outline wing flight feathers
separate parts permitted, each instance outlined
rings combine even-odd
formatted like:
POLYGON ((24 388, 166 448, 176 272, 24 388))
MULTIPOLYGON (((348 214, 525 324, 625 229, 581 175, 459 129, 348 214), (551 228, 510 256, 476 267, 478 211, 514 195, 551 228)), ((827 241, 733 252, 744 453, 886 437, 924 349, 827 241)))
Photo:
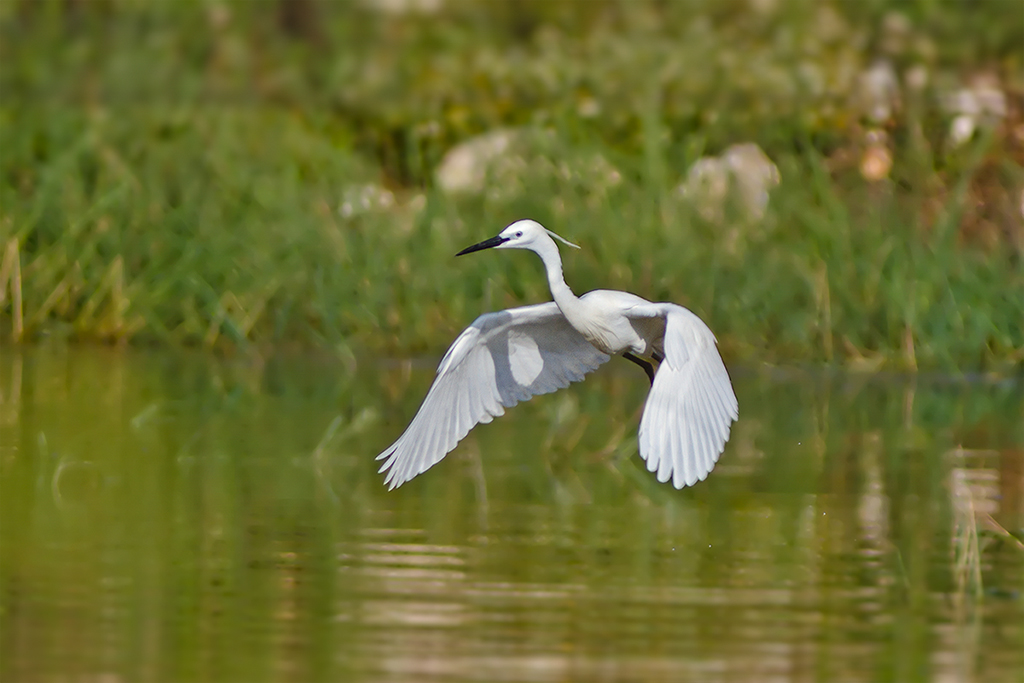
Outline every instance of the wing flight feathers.
POLYGON ((689 310, 673 304, 660 304, 665 319, 664 352, 665 360, 658 369, 645 407, 639 431, 639 451, 649 471, 655 472, 660 483, 671 479, 674 487, 680 489, 705 479, 716 463, 728 440, 731 423, 738 418, 738 403, 727 371, 718 351, 714 335, 704 322, 689 310))
POLYGON ((437 376, 417 414, 400 438, 376 458, 384 461, 379 471, 388 473, 385 482, 392 490, 439 462, 476 424, 489 422, 520 401, 568 386, 609 360, 609 356, 598 350, 568 323, 554 302, 483 314, 456 339, 439 364, 437 376))

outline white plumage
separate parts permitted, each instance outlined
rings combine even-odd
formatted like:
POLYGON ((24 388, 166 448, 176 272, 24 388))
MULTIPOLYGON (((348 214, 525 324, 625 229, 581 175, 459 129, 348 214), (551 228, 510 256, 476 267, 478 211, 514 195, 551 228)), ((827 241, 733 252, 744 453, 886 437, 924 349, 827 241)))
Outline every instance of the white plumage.
POLYGON ((552 237, 574 246, 534 221, 525 219, 511 224, 497 236, 463 250, 460 255, 488 248, 520 248, 535 251, 544 263, 554 301, 481 315, 456 339, 438 366, 437 376, 414 419, 396 442, 378 456, 388 487, 394 489, 439 462, 477 423, 486 423, 520 401, 568 386, 618 354, 643 367, 653 381, 639 429, 639 452, 660 482, 670 481, 678 489, 704 479, 713 468, 728 441, 731 424, 738 416, 738 403, 712 331, 690 310, 672 303, 652 303, 627 292, 596 290, 577 298, 563 280, 560 255, 552 237), (647 359, 660 361, 656 374, 647 359))

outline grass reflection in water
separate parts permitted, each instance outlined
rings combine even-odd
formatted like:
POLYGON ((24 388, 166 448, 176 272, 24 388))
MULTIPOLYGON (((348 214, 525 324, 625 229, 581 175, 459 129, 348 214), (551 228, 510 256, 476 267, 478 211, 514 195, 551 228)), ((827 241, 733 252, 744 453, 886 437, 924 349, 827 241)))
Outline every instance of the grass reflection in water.
POLYGON ((556 680, 1017 680, 1024 664, 1024 605, 1021 600, 1024 439, 1019 427, 1020 384, 739 369, 734 378, 745 413, 713 478, 678 493, 651 480, 636 455, 632 419, 648 387, 632 368, 605 368, 583 385, 518 406, 500 421, 478 429, 444 462, 396 493, 383 490, 372 456, 423 394, 433 368, 346 367, 317 358, 223 361, 142 351, 38 349, 0 356, 0 500, 2 523, 0 679, 41 680, 110 676, 112 680, 556 680))

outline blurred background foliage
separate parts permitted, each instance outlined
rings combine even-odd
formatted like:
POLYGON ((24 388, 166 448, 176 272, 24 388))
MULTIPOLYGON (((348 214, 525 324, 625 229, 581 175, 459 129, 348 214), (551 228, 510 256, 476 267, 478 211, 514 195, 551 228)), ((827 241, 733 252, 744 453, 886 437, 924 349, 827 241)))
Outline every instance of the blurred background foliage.
POLYGON ((586 2, 414 0, 215 2, 143 2, 136 0, 25 0, 0 4, 0 238, 0 335, 27 341, 48 337, 211 347, 223 351, 321 347, 346 356, 439 354, 456 332, 485 310, 550 298, 533 258, 480 256, 454 262, 450 255, 520 217, 534 217, 585 248, 566 256, 567 279, 579 291, 606 286, 687 305, 710 322, 729 358, 991 371, 1020 370, 1024 355, 1024 5, 1018 1, 591 0, 586 2))

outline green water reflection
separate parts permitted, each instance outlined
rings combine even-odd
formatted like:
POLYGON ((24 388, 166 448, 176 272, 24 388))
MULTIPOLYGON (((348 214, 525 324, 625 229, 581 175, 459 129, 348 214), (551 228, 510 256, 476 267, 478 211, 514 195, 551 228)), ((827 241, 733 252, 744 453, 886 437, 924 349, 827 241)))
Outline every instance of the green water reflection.
POLYGON ((707 482, 680 492, 655 482, 636 457, 635 432, 647 380, 629 363, 611 364, 577 387, 524 404, 476 432, 440 465, 395 492, 386 492, 372 458, 406 426, 431 380, 431 364, 344 364, 325 358, 215 361, 201 356, 107 349, 3 349, 0 355, 0 681, 596 681, 947 680, 1020 681, 1024 673, 1024 548, 999 530, 1024 528, 1024 435, 1020 381, 965 381, 733 369, 742 413, 722 462, 707 482))

